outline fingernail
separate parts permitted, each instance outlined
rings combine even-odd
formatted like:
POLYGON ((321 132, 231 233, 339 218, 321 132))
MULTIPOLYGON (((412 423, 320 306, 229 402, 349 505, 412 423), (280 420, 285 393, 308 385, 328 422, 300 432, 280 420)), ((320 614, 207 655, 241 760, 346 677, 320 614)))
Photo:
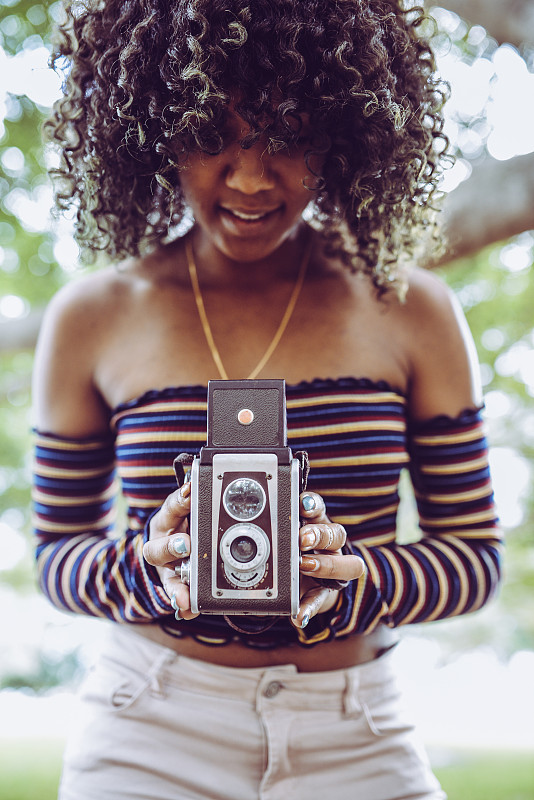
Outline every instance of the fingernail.
POLYGON ((173 609, 173 610, 178 611, 179 609, 176 599, 176 597, 174 593, 173 593, 170 599, 171 605, 173 609))
POLYGON ((306 614, 303 618, 301 624, 301 629, 305 628, 308 625, 310 618, 309 614, 306 614))
POLYGON ((301 569, 307 572, 313 572, 318 570, 320 565, 318 559, 303 555, 300 562, 301 569))
POLYGON ((307 512, 313 511, 316 507, 316 503, 315 498, 311 495, 305 495, 302 499, 302 505, 303 509, 307 512))
POLYGON ((181 486, 179 492, 182 499, 186 499, 190 495, 191 491, 191 483, 188 481, 181 486))
POLYGON ((303 534, 301 542, 303 547, 307 547, 312 548, 319 542, 320 536, 320 532, 316 529, 312 529, 303 534))
POLYGON ((175 615, 174 616, 176 621, 180 621, 184 619, 183 618, 180 613, 180 609, 179 608, 175 611, 175 615))
POLYGON ((187 554, 187 546, 185 540, 182 536, 177 536, 171 540, 169 544, 170 549, 179 557, 182 557, 187 554))

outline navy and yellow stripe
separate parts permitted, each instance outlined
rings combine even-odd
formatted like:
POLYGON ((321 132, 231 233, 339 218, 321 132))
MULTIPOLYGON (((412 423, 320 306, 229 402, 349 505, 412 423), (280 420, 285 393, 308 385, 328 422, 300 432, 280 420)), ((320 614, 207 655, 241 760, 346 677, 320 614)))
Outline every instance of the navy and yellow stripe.
MULTIPOLYGON (((367 574, 345 591, 332 624, 301 643, 308 644, 335 636, 372 630, 379 622, 394 625, 437 619, 474 610, 485 603, 499 581, 499 539, 480 412, 468 412, 455 419, 441 418, 413 427, 406 422, 406 398, 385 384, 353 379, 317 381, 287 387, 288 439, 293 450, 307 450, 310 460, 309 488, 325 497, 330 518, 345 525, 352 547, 367 562, 367 574), (400 474, 407 467, 411 473, 420 515, 421 541, 406 545, 397 543, 396 532, 400 474)), ((38 539, 38 561, 43 589, 56 605, 74 611, 128 621, 159 621, 173 635, 190 634, 210 643, 222 643, 236 636, 221 617, 201 617, 182 627, 173 625, 172 610, 155 572, 141 557, 148 517, 176 487, 172 464, 178 452, 198 453, 206 438, 206 387, 186 387, 150 392, 117 408, 111 420, 110 436, 100 440, 69 440, 37 433, 34 499, 35 528, 38 539), (111 536, 117 478, 127 504, 128 527, 124 533, 111 536)), ((297 639, 297 632, 283 619, 270 630, 271 644, 297 639)))

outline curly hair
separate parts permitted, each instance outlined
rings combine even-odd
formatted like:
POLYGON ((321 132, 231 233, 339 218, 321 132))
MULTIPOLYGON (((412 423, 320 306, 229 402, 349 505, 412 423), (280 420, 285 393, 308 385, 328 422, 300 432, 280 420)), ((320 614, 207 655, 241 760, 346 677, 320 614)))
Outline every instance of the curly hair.
POLYGON ((191 152, 219 153, 225 147, 224 126, 231 102, 251 129, 240 145, 249 148, 260 136, 266 136, 271 151, 292 147, 298 138, 303 114, 309 115, 311 134, 306 158, 321 154, 324 166, 310 189, 312 224, 322 232, 328 253, 339 255, 350 268, 368 273, 379 291, 399 285, 400 263, 418 258, 423 240, 426 254, 440 246, 435 216, 438 183, 447 146, 441 111, 447 92, 436 76, 432 50, 420 31, 425 17, 422 8, 406 8, 400 0, 122 0, 65 0, 65 19, 59 27, 50 64, 65 72, 63 95, 45 124, 45 137, 60 147, 60 166, 52 172, 56 179, 56 205, 61 209, 76 208, 76 238, 83 251, 93 256, 102 249, 115 260, 141 253, 171 236, 187 215, 179 177, 191 152))

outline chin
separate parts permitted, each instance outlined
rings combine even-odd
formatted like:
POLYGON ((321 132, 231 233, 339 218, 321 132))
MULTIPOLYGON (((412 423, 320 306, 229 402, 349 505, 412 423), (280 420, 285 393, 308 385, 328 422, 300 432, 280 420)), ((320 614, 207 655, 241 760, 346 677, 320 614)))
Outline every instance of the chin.
POLYGON ((287 238, 287 235, 276 239, 264 242, 259 242, 254 240, 248 241, 228 241, 225 236, 217 247, 230 259, 236 262, 245 263, 255 262, 267 258, 275 252, 284 242, 287 238))

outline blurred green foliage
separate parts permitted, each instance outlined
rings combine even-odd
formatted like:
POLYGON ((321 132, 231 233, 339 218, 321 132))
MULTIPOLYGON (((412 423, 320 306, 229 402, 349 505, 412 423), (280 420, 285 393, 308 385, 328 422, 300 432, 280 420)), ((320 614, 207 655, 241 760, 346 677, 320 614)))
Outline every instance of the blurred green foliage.
POLYGON ((505 579, 497 605, 492 608, 486 624, 479 624, 479 617, 466 618, 467 624, 455 627, 453 635, 456 645, 463 643, 458 637, 469 636, 471 641, 493 642, 502 655, 524 648, 534 649, 534 618, 531 612, 532 597, 534 592, 534 538, 532 534, 534 519, 534 336, 534 234, 527 232, 513 240, 480 252, 473 258, 448 265, 441 274, 460 299, 477 346, 486 399, 488 433, 496 467, 501 461, 507 471, 506 480, 507 496, 501 498, 507 543, 505 555, 505 579), (517 489, 516 502, 511 503, 517 489), (506 523, 513 517, 513 524, 506 523))
MULTIPOLYGON (((473 258, 444 267, 442 275, 456 291, 466 312, 478 349, 488 401, 489 430, 492 447, 515 457, 510 462, 526 477, 507 551, 505 586, 490 614, 475 615, 468 623, 454 628, 451 637, 456 647, 489 641, 506 655, 518 648, 534 648, 534 619, 529 611, 534 583, 534 545, 531 532, 534 520, 534 478, 531 467, 534 447, 534 419, 531 408, 534 391, 533 329, 534 287, 533 279, 534 240, 528 232, 517 239, 485 250, 473 258)), ((41 141, 41 124, 48 109, 23 94, 7 93, 3 99, 0 79, 0 296, 10 302, 0 307, 0 330, 14 319, 21 324, 45 306, 58 287, 68 279, 75 263, 57 263, 57 239, 42 213, 43 203, 52 204, 46 174, 46 157, 41 141)), ((32 362, 31 349, 0 349, 0 540, 0 587, 30 597, 36 592, 29 530, 29 498, 31 446, 30 389, 32 362)), ((27 0, 0 0, 0 68, 10 74, 20 68, 19 55, 49 47, 48 37, 59 3, 43 4, 27 0)), ((75 674, 76 657, 66 656, 63 670, 42 654, 30 672, 3 674, 4 685, 48 686, 75 674)), ((489 55, 495 43, 478 37, 476 43, 461 20, 457 31, 450 33, 443 46, 448 47, 452 36, 456 49, 469 61, 489 55)), ((433 633, 447 638, 448 623, 433 626, 433 633)), ((476 158, 483 157, 483 138, 476 158)))
MULTIPOLYGON (((3 97, 2 87, 23 67, 17 57, 46 48, 54 14, 59 4, 44 5, 27 0, 3 0, 0 4, 0 47, 2 78, 0 82, 0 296, 4 298, 0 326, 5 326, 11 318, 6 298, 17 298, 24 319, 33 310, 42 308, 66 278, 54 255, 54 237, 49 223, 42 224, 43 213, 37 210, 49 190, 44 151, 41 140, 41 125, 48 110, 24 96, 6 92, 3 97)), ((29 477, 30 429, 29 408, 32 353, 28 351, 0 351, 0 450, 1 454, 0 485, 0 520, 10 528, 27 531, 29 516, 28 487, 29 477)), ((33 587, 32 572, 20 562, 11 569, 0 573, 3 582, 28 590, 33 587)))
MULTIPOLYGON (((501 752, 480 754, 463 752, 453 755, 449 765, 434 770, 449 800, 534 800, 534 763, 529 753, 517 753, 501 752)), ((0 770, 2 777, 0 788, 0 800, 56 800, 59 783, 63 740, 24 739, 23 741, 0 741, 0 770)))
POLYGON ((55 800, 57 796, 60 774, 62 753, 65 743, 61 740, 32 738, 32 739, 1 741, 0 766, 0 773, 2 777, 0 784, 0 800, 55 800))
POLYGON ((496 752, 488 752, 479 754, 462 752, 450 765, 434 770, 447 795, 448 800, 534 800, 534 762, 530 753, 496 752))
MULTIPOLYGON (((40 193, 48 184, 44 152, 39 131, 48 108, 41 106, 24 95, 17 95, 7 92, 4 112, 0 117, 0 239, 2 249, 0 276, 0 294, 12 293, 14 286, 29 305, 46 302, 62 282, 63 274, 54 258, 54 241, 50 228, 42 230, 31 217, 32 202, 39 203, 40 193), (16 211, 22 207, 27 211, 22 215, 16 211)), ((48 36, 58 4, 46 6, 26 0, 1 0, 0 5, 0 46, 3 50, 2 68, 7 75, 20 69, 23 65, 16 59, 25 53, 49 47, 48 36)))

